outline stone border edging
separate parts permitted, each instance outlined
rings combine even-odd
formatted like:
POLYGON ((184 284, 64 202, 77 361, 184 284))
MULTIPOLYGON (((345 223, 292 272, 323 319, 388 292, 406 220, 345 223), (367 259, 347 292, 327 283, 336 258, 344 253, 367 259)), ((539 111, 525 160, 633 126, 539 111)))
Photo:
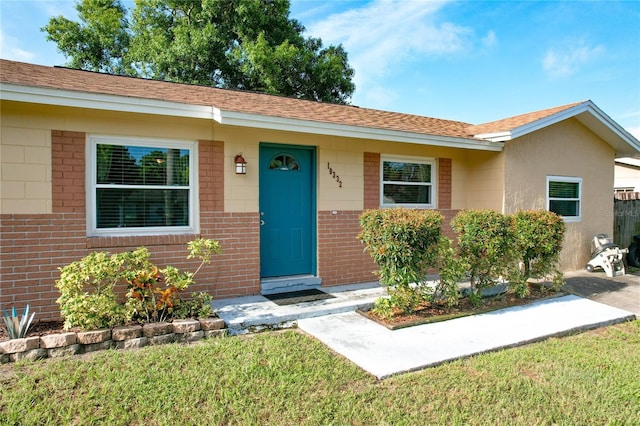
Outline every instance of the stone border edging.
POLYGON ((33 361, 43 359, 75 355, 110 349, 125 349, 138 348, 150 345, 161 345, 175 342, 182 343, 189 343, 198 341, 205 338, 226 336, 227 332, 224 320, 220 318, 205 318, 196 320, 179 320, 169 323, 150 323, 143 325, 120 326, 112 329, 107 329, 77 332, 70 332, 8 340, 0 343, 0 364, 19 361, 24 359, 33 361))

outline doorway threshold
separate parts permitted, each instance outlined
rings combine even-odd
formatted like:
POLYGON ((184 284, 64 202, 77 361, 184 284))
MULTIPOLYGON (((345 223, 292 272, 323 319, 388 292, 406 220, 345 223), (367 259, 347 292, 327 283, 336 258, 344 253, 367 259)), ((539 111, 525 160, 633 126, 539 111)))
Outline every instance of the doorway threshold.
POLYGON ((313 289, 321 287, 322 279, 318 276, 310 275, 298 275, 262 278, 261 281, 261 294, 266 295, 313 289))

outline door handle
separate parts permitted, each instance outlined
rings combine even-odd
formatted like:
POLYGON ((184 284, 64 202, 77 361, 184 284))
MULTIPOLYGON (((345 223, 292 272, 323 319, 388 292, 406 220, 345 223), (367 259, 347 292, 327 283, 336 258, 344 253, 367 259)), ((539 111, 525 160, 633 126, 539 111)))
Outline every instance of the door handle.
POLYGON ((264 220, 260 220, 260 224, 262 227, 265 223, 265 221, 264 220))

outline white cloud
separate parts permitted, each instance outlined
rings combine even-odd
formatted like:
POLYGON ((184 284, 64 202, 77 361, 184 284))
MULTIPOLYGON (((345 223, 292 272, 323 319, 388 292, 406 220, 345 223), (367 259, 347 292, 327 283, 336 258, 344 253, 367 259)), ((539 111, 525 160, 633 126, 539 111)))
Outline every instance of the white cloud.
POLYGON ((485 37, 481 39, 482 45, 486 48, 490 48, 496 45, 497 43, 497 39, 496 35, 494 31, 490 30, 485 37))
POLYGON ((568 43, 567 45, 557 48, 552 48, 548 50, 542 62, 543 67, 549 76, 556 78, 568 77, 577 73, 582 66, 598 58, 605 50, 603 45, 589 46, 585 45, 583 41, 576 43, 568 43))
MULTIPOLYGON (((308 35, 322 38, 324 45, 342 44, 349 54, 349 61, 355 72, 354 82, 359 93, 371 90, 379 91, 380 81, 397 65, 425 57, 459 52, 469 45, 469 39, 473 32, 469 28, 446 22, 438 22, 435 15, 448 2, 442 1, 375 0, 362 6, 329 16, 325 19, 307 26, 308 35)), ((385 104, 376 104, 376 108, 384 108, 385 104)))
POLYGON ((36 54, 32 52, 20 48, 20 42, 17 38, 12 36, 8 36, 0 30, 0 54, 3 59, 6 59, 18 61, 27 62, 31 61, 35 58, 36 54))

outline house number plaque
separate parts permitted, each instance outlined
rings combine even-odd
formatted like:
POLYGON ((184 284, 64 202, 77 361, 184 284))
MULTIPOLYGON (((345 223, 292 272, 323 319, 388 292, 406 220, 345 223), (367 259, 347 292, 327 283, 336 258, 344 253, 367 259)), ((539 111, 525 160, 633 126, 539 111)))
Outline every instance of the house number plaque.
POLYGON ((340 189, 342 186, 342 182, 340 178, 336 173, 331 167, 329 161, 327 164, 327 168, 329 172, 333 179, 335 179, 339 186, 340 189))

